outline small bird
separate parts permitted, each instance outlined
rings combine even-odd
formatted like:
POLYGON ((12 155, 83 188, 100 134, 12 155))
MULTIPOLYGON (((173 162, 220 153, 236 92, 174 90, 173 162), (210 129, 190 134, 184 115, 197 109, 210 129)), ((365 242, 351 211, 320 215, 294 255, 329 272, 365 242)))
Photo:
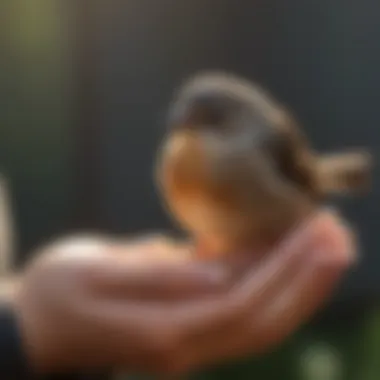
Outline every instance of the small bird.
POLYGON ((326 155, 319 154, 311 148, 301 128, 290 111, 280 104, 259 86, 233 74, 220 72, 204 72, 196 75, 188 80, 179 88, 169 109, 168 130, 160 149, 156 170, 158 186, 169 212, 176 220, 200 245, 200 257, 206 259, 220 258, 240 250, 252 249, 265 250, 279 240, 295 226, 313 213, 329 195, 346 193, 361 194, 369 189, 372 164, 371 156, 364 150, 326 155))

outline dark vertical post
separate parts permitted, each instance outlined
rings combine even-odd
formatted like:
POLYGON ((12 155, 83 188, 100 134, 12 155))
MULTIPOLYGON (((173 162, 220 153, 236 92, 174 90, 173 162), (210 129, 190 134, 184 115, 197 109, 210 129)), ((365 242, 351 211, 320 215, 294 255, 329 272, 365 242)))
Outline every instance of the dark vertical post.
POLYGON ((88 0, 78 0, 72 2, 73 8, 74 32, 72 36, 73 46, 74 72, 74 126, 75 152, 74 162, 75 170, 74 185, 75 203, 73 228, 88 228, 95 229, 102 228, 103 179, 102 170, 102 153, 101 149, 102 135, 101 101, 98 86, 98 62, 96 41, 97 13, 96 1, 88 0))

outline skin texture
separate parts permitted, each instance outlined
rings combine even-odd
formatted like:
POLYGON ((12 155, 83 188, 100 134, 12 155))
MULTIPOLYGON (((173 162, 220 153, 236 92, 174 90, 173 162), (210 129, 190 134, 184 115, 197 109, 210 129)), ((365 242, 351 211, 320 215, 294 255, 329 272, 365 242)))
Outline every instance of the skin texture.
POLYGON ((149 371, 155 374, 180 374, 235 357, 266 352, 281 342, 310 317, 332 293, 338 281, 354 260, 355 247, 351 233, 334 213, 326 211, 317 214, 299 226, 279 245, 275 247, 258 263, 250 263, 248 255, 243 274, 239 265, 231 265, 233 259, 207 262, 187 258, 183 253, 188 248, 171 245, 155 237, 130 243, 114 242, 89 237, 61 241, 46 247, 19 277, 12 290, 6 297, 15 310, 20 326, 26 351, 32 367, 37 371, 43 373, 73 369, 89 369, 118 368, 129 371, 149 371))

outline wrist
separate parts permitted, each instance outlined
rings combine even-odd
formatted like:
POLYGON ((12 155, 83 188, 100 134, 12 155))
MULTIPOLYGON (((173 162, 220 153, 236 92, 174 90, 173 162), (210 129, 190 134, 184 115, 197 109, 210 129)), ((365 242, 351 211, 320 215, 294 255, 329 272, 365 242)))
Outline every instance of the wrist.
MULTIPOLYGON (((12 277, 4 278, 0 280, 0 330, 3 322, 8 325, 8 330, 12 333, 13 353, 21 370, 17 372, 15 376, 27 377, 27 379, 34 378, 40 375, 47 373, 42 367, 39 353, 41 344, 38 339, 34 339, 36 334, 32 332, 30 327, 35 323, 29 323, 31 318, 24 310, 23 303, 20 299, 21 290, 20 286, 22 282, 18 276, 13 275, 12 277)), ((3 332, 0 331, 0 339, 3 332)), ((2 373, 0 367, 0 378, 2 373)))
POLYGON ((18 377, 16 378, 30 377, 31 373, 28 359, 16 314, 14 307, 11 288, 7 288, 5 293, 5 288, 0 286, 2 292, 0 302, 0 371, 1 377, 18 377))

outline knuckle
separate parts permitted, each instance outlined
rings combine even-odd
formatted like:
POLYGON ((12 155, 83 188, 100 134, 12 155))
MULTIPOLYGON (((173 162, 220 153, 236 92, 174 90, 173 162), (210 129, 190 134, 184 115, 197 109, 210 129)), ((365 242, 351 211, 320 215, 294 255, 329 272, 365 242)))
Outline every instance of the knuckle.
POLYGON ((148 359, 151 364, 150 367, 156 372, 164 374, 172 373, 178 371, 178 367, 180 347, 178 335, 173 329, 161 329, 158 331, 151 332, 146 338, 146 343, 145 343, 148 359))
POLYGON ((258 334, 258 336, 256 336, 255 343, 255 353, 259 355, 263 355, 269 353, 279 345, 282 339, 281 335, 277 329, 273 329, 269 331, 268 330, 264 333, 262 334, 258 334))

